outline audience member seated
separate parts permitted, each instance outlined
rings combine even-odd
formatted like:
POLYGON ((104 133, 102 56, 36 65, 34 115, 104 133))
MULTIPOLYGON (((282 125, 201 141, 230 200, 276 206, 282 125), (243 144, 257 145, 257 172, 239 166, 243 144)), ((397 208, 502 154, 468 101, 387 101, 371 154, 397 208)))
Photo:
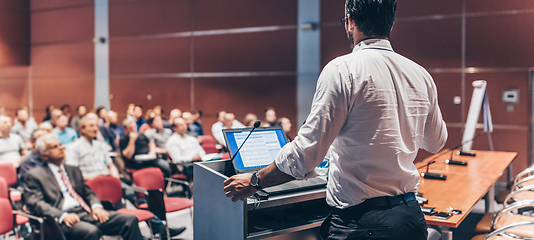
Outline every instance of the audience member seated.
POLYGON ((55 106, 51 104, 49 105, 47 105, 45 110, 45 114, 46 114, 44 118, 43 117, 43 122, 49 121, 48 122, 51 120, 51 114, 52 112, 55 108, 55 106))
POLYGON ((72 118, 70 123, 70 127, 76 131, 78 133, 80 133, 80 129, 79 128, 78 123, 83 116, 87 113, 87 110, 85 105, 80 105, 76 107, 77 115, 72 118))
MULTIPOLYGON (((62 111, 59 109, 54 109, 51 113, 51 117, 49 121, 47 122, 50 122, 55 129, 57 122, 57 121, 60 116, 63 115, 62 111)), ((68 120, 67 118, 67 122, 68 124, 68 120)))
POLYGON ((0 118, 0 162, 7 162, 12 163, 15 168, 18 168, 23 158, 25 158, 28 154, 27 150, 21 137, 16 134, 11 134, 12 121, 10 117, 3 115, 0 118))
POLYGON ((265 110, 265 122, 263 123, 262 124, 263 127, 276 126, 276 121, 277 119, 275 109, 270 107, 265 110))
POLYGON ((57 120, 57 124, 55 128, 54 127, 54 132, 57 136, 60 141, 63 145, 67 145, 70 144, 75 141, 78 137, 78 136, 77 132, 73 129, 69 127, 67 127, 68 123, 68 117, 64 115, 60 115, 60 116, 57 120))
POLYGON ((127 116, 126 118, 128 118, 134 121, 135 122, 138 120, 134 117, 135 113, 135 104, 131 103, 130 103, 127 108, 126 112, 127 116))
POLYGON ((38 130, 42 130, 47 132, 48 133, 53 133, 53 127, 51 123, 49 122, 43 122, 38 125, 38 130))
POLYGON ((139 229, 137 217, 133 215, 118 213, 104 210, 98 197, 85 183, 79 168, 64 164, 65 150, 55 135, 49 134, 38 139, 36 143, 36 149, 40 156, 46 163, 42 166, 34 168, 27 172, 23 183, 25 203, 31 214, 41 217, 50 216, 58 220, 61 229, 67 240, 87 239, 96 240, 100 239, 102 235, 117 235, 126 240, 144 240, 139 229))
POLYGON ((43 161, 40 157, 38 153, 36 151, 35 146, 36 140, 45 135, 47 135, 51 133, 43 130, 37 130, 33 132, 33 133, 30 141, 32 145, 31 151, 27 157, 23 159, 20 165, 19 172, 18 176, 21 181, 23 180, 25 175, 30 169, 43 165, 43 161))
POLYGON ((98 117, 98 126, 106 126, 107 124, 107 111, 105 107, 98 107, 95 112, 98 117))
MULTIPOLYGON (((143 119, 149 120, 147 119, 153 118, 157 115, 156 114, 152 109, 148 109, 145 114, 145 118, 143 119)), ((140 133, 144 133, 147 130, 151 128, 150 123, 149 125, 146 121, 144 124, 142 124, 138 130, 140 133)))
POLYGON ((198 110, 193 110, 191 111, 193 123, 189 125, 189 129, 196 133, 196 136, 200 136, 204 135, 204 134, 200 118, 203 116, 202 111, 198 110))
POLYGON ((25 107, 18 109, 15 113, 16 116, 14 125, 11 129, 11 133, 15 133, 21 137, 27 149, 31 148, 31 144, 30 141, 31 135, 38 127, 36 123, 32 117, 29 117, 28 111, 29 110, 25 107))
POLYGON ((167 154, 168 152, 166 147, 166 143, 173 133, 170 129, 163 128, 163 122, 160 116, 155 116, 155 117, 148 119, 147 123, 150 124, 151 128, 144 132, 145 136, 149 139, 149 141, 154 143, 155 145, 155 150, 157 154, 167 154))
POLYGON ((193 118, 191 113, 189 112, 183 112, 182 115, 182 117, 185 122, 187 126, 187 130, 186 134, 194 137, 198 137, 197 136, 196 132, 192 130, 189 126, 193 123, 193 118))
POLYGON ((118 118, 118 116, 116 112, 110 110, 107 114, 107 121, 109 124, 108 128, 112 131, 115 137, 115 139, 119 139, 120 137, 124 135, 123 126, 119 123, 118 118))
POLYGON ((244 121, 244 125, 247 127, 253 127, 255 122, 259 119, 257 117, 256 115, 252 113, 247 113, 249 114, 245 115, 244 121))
POLYGON ((166 144, 166 147, 173 162, 184 166, 183 173, 188 176, 192 176, 193 172, 193 166, 190 164, 186 164, 196 161, 201 161, 206 154, 204 150, 201 146, 196 138, 186 134, 187 130, 187 124, 183 118, 176 118, 173 125, 174 127, 174 133, 169 139, 166 144))
POLYGON ((69 121, 69 126, 72 119, 71 110, 71 109, 69 104, 65 104, 61 106, 60 110, 61 110, 63 115, 67 116, 67 117, 69 121))
POLYGON ((170 125, 169 121, 165 116, 165 114, 163 108, 159 105, 157 106, 156 106, 152 109, 156 115, 161 117, 162 119, 163 124, 164 128, 171 128, 170 125))
POLYGON ((125 135, 120 140, 120 144, 119 144, 123 160, 135 169, 140 169, 148 167, 157 167, 161 169, 165 177, 170 176, 170 167, 168 162, 162 159, 158 159, 156 155, 154 143, 150 142, 148 138, 143 134, 137 132, 137 126, 135 122, 127 118, 123 122, 125 135))
POLYGON ((134 115, 133 115, 135 119, 137 127, 138 132, 140 128, 145 122, 146 124, 146 120, 142 118, 143 113, 143 109, 142 105, 135 105, 134 110, 134 115))
MULTIPOLYGON (((235 119, 235 115, 232 113, 227 113, 225 112, 223 116, 222 121, 220 124, 222 126, 215 126, 216 122, 212 128, 212 133, 214 137, 218 142, 220 144, 223 146, 226 146, 223 135, 222 130, 225 129, 240 128, 244 128, 245 126, 241 123, 235 119)), ((219 114, 221 115, 221 111, 219 114)))
MULTIPOLYGON (((88 181, 100 176, 105 176, 110 175, 116 178, 120 178, 119 173, 112 160, 109 153, 109 147, 103 142, 96 140, 99 129, 97 119, 89 117, 85 117, 80 120, 79 124, 82 136, 78 140, 67 147, 66 161, 65 163, 69 165, 79 167, 83 175, 84 180, 88 181)), ((134 189, 123 182, 124 197, 133 204, 136 204, 134 189)))
POLYGON ((293 139, 288 135, 291 130, 292 125, 289 119, 285 117, 284 117, 277 119, 277 126, 282 126, 283 129, 285 133, 285 135, 288 141, 291 142, 293 139))
POLYGON ((165 128, 168 128, 172 130, 172 124, 176 118, 180 118, 182 115, 182 111, 179 109, 172 109, 169 115, 169 124, 168 126, 164 125, 165 128))

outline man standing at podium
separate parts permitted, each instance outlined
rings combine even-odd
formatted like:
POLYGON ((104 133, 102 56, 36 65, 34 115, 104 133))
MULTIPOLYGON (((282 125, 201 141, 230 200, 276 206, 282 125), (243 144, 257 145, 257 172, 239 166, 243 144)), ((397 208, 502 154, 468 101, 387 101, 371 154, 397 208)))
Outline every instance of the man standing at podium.
POLYGON ((317 176, 314 168, 322 162, 327 151, 331 145, 331 158, 327 190, 327 202, 332 208, 331 213, 321 227, 323 239, 397 239, 423 240, 427 238, 426 222, 414 195, 419 185, 419 174, 413 162, 420 147, 431 152, 437 152, 443 147, 447 139, 447 130, 440 111, 435 83, 427 71, 422 67, 395 52, 388 39, 395 18, 396 0, 346 0, 345 15, 342 20, 352 49, 352 53, 336 58, 326 65, 319 77, 310 113, 294 141, 284 146, 273 164, 253 174, 242 174, 233 176, 224 182, 226 195, 235 201, 249 197, 259 189, 283 183, 295 179, 305 179, 317 176))

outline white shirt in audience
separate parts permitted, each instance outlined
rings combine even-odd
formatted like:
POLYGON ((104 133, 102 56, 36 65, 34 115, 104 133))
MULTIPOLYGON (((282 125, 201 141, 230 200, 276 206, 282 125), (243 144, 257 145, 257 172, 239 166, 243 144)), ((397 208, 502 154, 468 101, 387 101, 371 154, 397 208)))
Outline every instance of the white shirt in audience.
MULTIPOLYGON (((212 125, 212 134, 214 137, 221 145, 226 146, 223 135, 222 130, 225 129, 224 125, 222 122, 218 121, 212 125)), ((232 128, 245 128, 246 126, 241 123, 237 120, 234 120, 232 124, 232 128)))
POLYGON ((168 151, 169 155, 174 163, 180 163, 191 162, 194 156, 197 155, 203 158, 206 154, 204 150, 200 145, 197 139, 193 137, 186 134, 183 136, 179 134, 175 133, 167 140, 166 147, 168 151))

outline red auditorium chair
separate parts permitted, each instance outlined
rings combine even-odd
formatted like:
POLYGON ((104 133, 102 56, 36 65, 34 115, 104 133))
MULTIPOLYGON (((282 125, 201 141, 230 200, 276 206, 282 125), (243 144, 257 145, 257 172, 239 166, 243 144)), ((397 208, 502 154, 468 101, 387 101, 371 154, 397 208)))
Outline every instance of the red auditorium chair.
POLYGON ((141 191, 147 198, 148 203, 140 204, 138 208, 147 209, 150 211, 164 222, 168 232, 168 227, 166 213, 187 209, 189 208, 192 214, 193 201, 187 198, 173 197, 166 197, 164 180, 183 183, 183 181, 171 178, 165 179, 160 169, 152 167, 154 168, 147 168, 136 171, 132 174, 136 190, 141 191))
POLYGON ((207 154, 215 153, 219 153, 220 151, 219 147, 218 149, 217 147, 217 143, 214 137, 210 135, 203 135, 197 137, 202 147, 206 153, 207 154))
MULTIPOLYGON (((86 182, 86 183, 98 196, 102 202, 109 202, 113 206, 121 202, 123 199, 121 183, 120 179, 110 176, 102 176, 86 182)), ((116 210, 116 212, 129 214, 133 215, 137 217, 139 222, 145 221, 149 226, 150 231, 151 229, 151 238, 153 234, 151 224, 149 220, 155 216, 150 211, 139 209, 131 209, 123 208, 116 210)))
MULTIPOLYGON (((15 167, 10 163, 0 163, 0 176, 4 178, 8 186, 11 186, 16 185, 17 181, 18 181, 17 174, 15 167)), ((19 191, 13 191, 16 189, 10 189, 9 192, 10 196, 10 200, 13 202, 20 202, 21 200, 21 195, 19 191)))

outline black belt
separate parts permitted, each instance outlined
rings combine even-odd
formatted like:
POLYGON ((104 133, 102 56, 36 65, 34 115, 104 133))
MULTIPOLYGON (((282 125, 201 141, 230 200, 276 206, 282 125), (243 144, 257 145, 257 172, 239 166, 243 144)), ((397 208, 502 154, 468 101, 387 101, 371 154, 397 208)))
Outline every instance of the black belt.
POLYGON ((382 208, 389 208, 403 203, 407 203, 416 199, 414 192, 411 192, 400 195, 392 196, 375 197, 375 198, 368 199, 361 203, 351 207, 344 209, 331 208, 333 212, 344 212, 357 211, 365 209, 366 210, 382 208))

